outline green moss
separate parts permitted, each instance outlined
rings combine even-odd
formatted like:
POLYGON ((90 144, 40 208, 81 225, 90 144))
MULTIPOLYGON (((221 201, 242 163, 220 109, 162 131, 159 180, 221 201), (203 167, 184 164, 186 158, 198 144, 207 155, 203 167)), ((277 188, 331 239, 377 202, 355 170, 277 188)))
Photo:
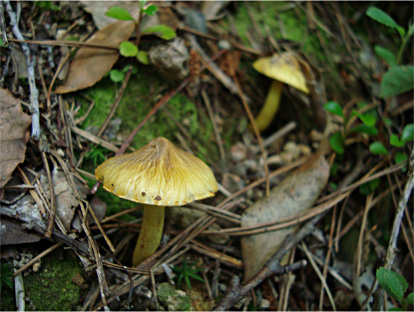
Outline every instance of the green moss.
POLYGON ((41 268, 39 272, 33 272, 24 278, 24 283, 26 296, 34 306, 34 309, 38 311, 59 311, 80 310, 82 304, 80 299, 83 292, 79 286, 72 282, 74 276, 83 272, 83 270, 76 258, 66 253, 64 259, 59 261, 56 257, 54 253, 42 259, 41 268))
POLYGON ((0 281, 1 285, 0 290, 0 311, 12 311, 16 309, 14 298, 15 297, 13 287, 14 279, 12 275, 13 273, 12 265, 11 261, 9 262, 4 261, 3 259, 0 263, 1 271, 0 281))

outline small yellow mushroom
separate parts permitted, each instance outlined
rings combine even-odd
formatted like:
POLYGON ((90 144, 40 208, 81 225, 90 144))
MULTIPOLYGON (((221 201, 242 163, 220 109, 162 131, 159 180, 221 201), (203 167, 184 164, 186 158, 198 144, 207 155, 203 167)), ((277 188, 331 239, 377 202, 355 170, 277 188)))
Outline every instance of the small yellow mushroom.
POLYGON ((143 220, 139 237, 133 255, 132 263, 135 267, 154 253, 160 244, 164 222, 165 206, 180 206, 193 201, 214 196, 218 189, 218 184, 211 169, 200 159, 176 147, 165 138, 160 137, 152 140, 146 145, 133 153, 116 156, 107 160, 95 170, 96 178, 103 183, 104 189, 122 198, 144 204, 143 220))
POLYGON ((297 57, 292 52, 285 52, 280 54, 275 54, 270 57, 263 57, 254 62, 253 67, 259 72, 273 79, 267 96, 264 105, 255 120, 259 130, 261 132, 268 128, 278 110, 282 91, 283 84, 287 84, 307 94, 309 93, 306 83, 306 79, 302 71, 297 57))

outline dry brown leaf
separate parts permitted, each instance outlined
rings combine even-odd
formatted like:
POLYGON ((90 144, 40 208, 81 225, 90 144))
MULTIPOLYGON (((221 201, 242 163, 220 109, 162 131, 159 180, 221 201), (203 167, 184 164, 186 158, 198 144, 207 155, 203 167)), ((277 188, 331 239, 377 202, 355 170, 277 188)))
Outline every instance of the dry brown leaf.
MULTIPOLYGON (((64 84, 58 87, 55 92, 58 94, 62 94, 72 92, 92 86, 103 78, 107 72, 111 69, 118 59, 120 54, 118 50, 114 50, 94 48, 80 48, 75 57, 71 63, 68 76, 64 84)), ((113 47, 117 49, 121 42, 128 40, 135 28, 135 25, 133 21, 118 21, 108 25, 93 35, 86 43, 113 47)))
POLYGON ((23 112, 20 106, 20 101, 14 97, 8 90, 0 88, 0 189, 11 179, 11 175, 18 164, 23 162, 25 158, 26 145, 29 138, 30 131, 27 129, 31 123, 31 117, 23 112))
MULTIPOLYGON (((268 198, 262 199, 246 210, 242 217, 241 223, 242 227, 248 227, 280 220, 297 214, 307 209, 311 208, 326 184, 329 177, 329 167, 323 155, 318 152, 305 164, 282 181, 279 185, 272 189, 268 198)), ((245 270, 244 280, 248 280, 257 273, 278 249, 288 235, 295 231, 297 227, 290 227, 274 231, 243 237, 241 241, 242 253, 245 270)))
POLYGON ((115 6, 121 7, 127 10, 130 14, 135 15, 139 10, 141 4, 137 1, 81 1, 81 3, 84 7, 85 11, 91 14, 94 21, 95 25, 98 29, 102 29, 116 20, 104 14, 111 8, 115 6))

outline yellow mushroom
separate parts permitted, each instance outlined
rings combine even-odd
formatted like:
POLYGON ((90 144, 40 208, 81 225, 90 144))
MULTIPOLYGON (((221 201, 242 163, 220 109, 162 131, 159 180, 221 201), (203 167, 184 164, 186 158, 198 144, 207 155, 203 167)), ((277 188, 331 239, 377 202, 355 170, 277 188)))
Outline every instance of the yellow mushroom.
POLYGON ((103 183, 104 189, 122 198, 144 204, 142 227, 134 252, 132 262, 134 267, 154 253, 160 244, 163 229, 165 206, 180 206, 193 201, 214 196, 218 189, 218 184, 211 169, 200 159, 176 147, 165 138, 160 137, 152 140, 146 145, 133 153, 112 157, 99 166, 95 172, 96 178, 103 183))
POLYGON ((289 85, 307 94, 309 93, 306 83, 306 79, 301 69, 299 61, 293 53, 289 52, 282 52, 284 53, 274 55, 270 57, 263 57, 254 62, 253 67, 259 72, 273 79, 267 96, 264 105, 255 120, 259 130, 261 132, 268 128, 278 110, 282 91, 283 84, 289 85))

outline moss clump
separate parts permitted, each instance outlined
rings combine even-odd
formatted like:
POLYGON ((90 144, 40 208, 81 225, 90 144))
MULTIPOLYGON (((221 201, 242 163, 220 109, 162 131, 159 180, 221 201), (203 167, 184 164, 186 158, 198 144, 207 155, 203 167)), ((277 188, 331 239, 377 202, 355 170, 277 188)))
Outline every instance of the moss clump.
POLYGON ((24 277, 24 281, 26 296, 33 305, 34 310, 41 311, 61 311, 80 310, 82 303, 79 301, 83 291, 79 286, 72 282, 74 276, 83 272, 82 268, 76 259, 67 253, 65 253, 64 261, 57 259, 55 252, 53 254, 42 259, 41 268, 39 272, 34 272, 24 277))

